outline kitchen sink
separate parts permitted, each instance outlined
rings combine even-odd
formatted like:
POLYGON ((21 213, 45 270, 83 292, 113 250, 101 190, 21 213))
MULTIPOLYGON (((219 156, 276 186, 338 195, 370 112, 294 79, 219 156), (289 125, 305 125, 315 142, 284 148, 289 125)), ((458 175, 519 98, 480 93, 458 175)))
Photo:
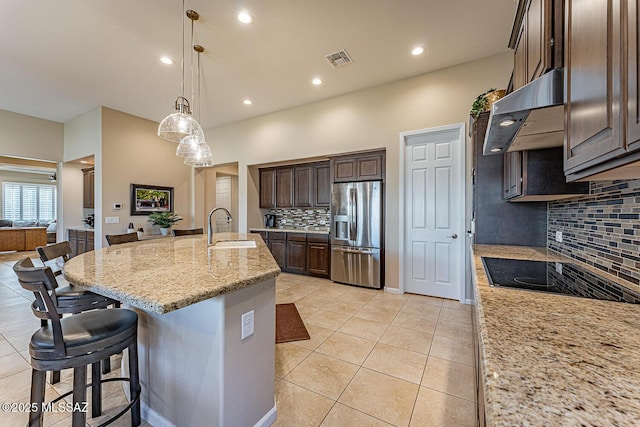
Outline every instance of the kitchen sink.
POLYGON ((256 242, 253 240, 236 240, 234 241, 219 241, 214 244, 210 247, 213 249, 237 249, 252 248, 256 248, 256 242))

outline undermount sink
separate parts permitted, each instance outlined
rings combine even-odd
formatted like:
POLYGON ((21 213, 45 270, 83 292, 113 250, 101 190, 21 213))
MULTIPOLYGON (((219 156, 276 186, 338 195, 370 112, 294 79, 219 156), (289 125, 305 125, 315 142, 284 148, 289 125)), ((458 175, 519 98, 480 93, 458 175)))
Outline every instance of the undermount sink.
POLYGON ((256 242, 253 240, 238 240, 234 241, 219 241, 214 244, 211 248, 216 249, 233 249, 252 248, 256 248, 256 242))

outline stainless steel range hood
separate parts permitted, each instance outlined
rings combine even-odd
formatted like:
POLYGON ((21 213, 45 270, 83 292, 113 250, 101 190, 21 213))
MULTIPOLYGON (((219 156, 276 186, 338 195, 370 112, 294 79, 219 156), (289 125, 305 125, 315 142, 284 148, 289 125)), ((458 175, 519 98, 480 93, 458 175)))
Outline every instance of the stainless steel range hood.
POLYGON ((564 125, 563 86, 564 69, 554 69, 496 102, 492 106, 483 148, 483 155, 500 154, 507 151, 537 149, 561 146, 563 141, 564 125))

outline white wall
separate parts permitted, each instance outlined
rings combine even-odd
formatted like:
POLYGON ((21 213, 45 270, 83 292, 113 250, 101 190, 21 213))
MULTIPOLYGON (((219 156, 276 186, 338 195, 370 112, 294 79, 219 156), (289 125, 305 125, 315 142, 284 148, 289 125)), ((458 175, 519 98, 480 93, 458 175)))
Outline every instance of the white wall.
MULTIPOLYGON (((82 221, 84 217, 83 210, 83 174, 81 169, 87 166, 82 166, 77 164, 65 163, 62 167, 62 174, 63 178, 61 182, 62 200, 64 212, 64 220, 63 222, 65 227, 74 226, 84 226, 82 221)), ((63 230, 62 240, 69 240, 65 230, 63 230)))
POLYGON ((306 105, 207 130, 206 136, 213 149, 214 161, 218 163, 239 162, 239 230, 245 232, 248 226, 259 225, 248 222, 248 218, 260 218, 255 183, 249 174, 248 166, 257 164, 330 155, 352 151, 385 148, 387 155, 385 223, 386 227, 386 285, 396 289, 399 284, 398 238, 399 190, 399 132, 458 123, 468 123, 470 107, 477 95, 493 87, 506 87, 513 65, 513 54, 506 53, 449 68, 306 105))

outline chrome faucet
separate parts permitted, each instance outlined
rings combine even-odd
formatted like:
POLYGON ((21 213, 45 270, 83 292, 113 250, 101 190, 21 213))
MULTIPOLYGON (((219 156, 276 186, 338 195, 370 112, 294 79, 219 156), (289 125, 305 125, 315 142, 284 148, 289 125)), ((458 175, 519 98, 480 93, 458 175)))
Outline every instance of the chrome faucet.
POLYGON ((213 232, 212 225, 211 220, 212 222, 212 217, 215 212, 219 210, 222 210, 226 212, 228 218, 227 219, 227 223, 229 223, 233 220, 231 214, 226 208, 222 207, 217 207, 213 209, 209 212, 208 219, 208 244, 212 244, 213 232))

